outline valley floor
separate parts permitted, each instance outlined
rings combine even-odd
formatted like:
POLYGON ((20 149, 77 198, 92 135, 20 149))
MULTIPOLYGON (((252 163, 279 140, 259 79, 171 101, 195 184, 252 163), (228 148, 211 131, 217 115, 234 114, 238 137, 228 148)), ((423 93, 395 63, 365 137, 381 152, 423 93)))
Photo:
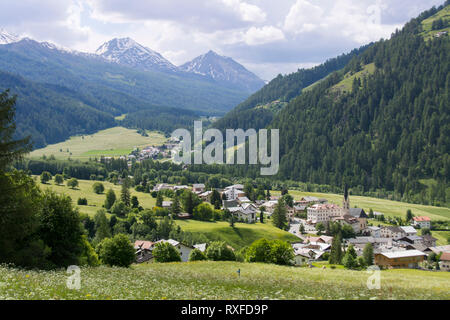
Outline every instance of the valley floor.
POLYGON ((264 264, 208 261, 204 262, 154 264, 133 265, 130 269, 103 267, 81 269, 81 290, 67 289, 66 284, 69 275, 65 270, 53 271, 30 271, 11 269, 0 265, 0 300, 7 299, 154 299, 158 300, 171 299, 250 299, 292 299, 296 300, 317 299, 450 299, 450 273, 412 270, 391 270, 381 271, 380 289, 367 289, 367 281, 371 274, 365 271, 353 271, 341 269, 301 268, 264 264), (240 268, 240 278, 236 272, 240 268))

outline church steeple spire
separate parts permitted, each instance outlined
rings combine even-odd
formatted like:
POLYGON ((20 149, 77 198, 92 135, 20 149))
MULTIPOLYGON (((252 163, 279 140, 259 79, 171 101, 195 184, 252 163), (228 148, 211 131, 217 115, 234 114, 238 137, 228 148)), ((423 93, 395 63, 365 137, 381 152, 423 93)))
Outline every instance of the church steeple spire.
POLYGON ((344 193, 343 206, 344 214, 349 214, 350 208, 350 203, 348 191, 348 187, 346 183, 344 186, 344 193))

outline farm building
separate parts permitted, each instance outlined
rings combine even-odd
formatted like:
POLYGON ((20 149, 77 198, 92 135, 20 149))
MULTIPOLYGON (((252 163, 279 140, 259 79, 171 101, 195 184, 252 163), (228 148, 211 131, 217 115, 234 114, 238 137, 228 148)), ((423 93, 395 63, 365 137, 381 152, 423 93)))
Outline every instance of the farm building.
POLYGON ((422 261, 423 263, 426 254, 420 251, 416 250, 404 250, 406 251, 383 252, 379 253, 375 253, 375 263, 376 265, 388 268, 417 268, 422 261))

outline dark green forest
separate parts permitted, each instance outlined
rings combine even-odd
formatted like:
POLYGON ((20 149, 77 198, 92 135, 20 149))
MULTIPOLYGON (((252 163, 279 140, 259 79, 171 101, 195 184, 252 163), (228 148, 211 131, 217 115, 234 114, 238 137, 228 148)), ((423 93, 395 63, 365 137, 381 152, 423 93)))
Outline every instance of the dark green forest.
POLYGON ((340 185, 345 181, 348 185, 366 190, 386 189, 394 191, 410 202, 415 197, 422 198, 425 187, 419 180, 430 178, 438 183, 433 189, 433 197, 446 204, 446 189, 449 185, 450 171, 450 105, 449 101, 450 83, 450 68, 449 61, 450 44, 448 36, 426 41, 417 34, 421 31, 421 21, 436 13, 438 9, 434 8, 408 23, 401 31, 397 31, 390 40, 378 42, 353 59, 345 69, 343 73, 356 73, 364 65, 375 62, 376 70, 372 75, 354 80, 351 92, 342 93, 331 88, 343 78, 342 72, 333 74, 311 91, 303 94, 289 103, 275 118, 270 127, 280 129, 280 151, 282 159, 279 174, 283 178, 321 184, 340 185))
POLYGON ((277 100, 284 102, 288 102, 302 93, 302 89, 324 78, 333 72, 344 68, 352 58, 365 51, 372 44, 369 44, 358 49, 354 49, 350 53, 341 55, 335 58, 330 59, 318 66, 308 69, 301 69, 291 74, 284 76, 280 74, 266 85, 216 122, 213 126, 223 131, 228 128, 239 128, 246 129, 251 128, 258 129, 266 127, 274 117, 274 112, 270 110, 262 108, 255 109, 256 106, 265 104, 277 100))

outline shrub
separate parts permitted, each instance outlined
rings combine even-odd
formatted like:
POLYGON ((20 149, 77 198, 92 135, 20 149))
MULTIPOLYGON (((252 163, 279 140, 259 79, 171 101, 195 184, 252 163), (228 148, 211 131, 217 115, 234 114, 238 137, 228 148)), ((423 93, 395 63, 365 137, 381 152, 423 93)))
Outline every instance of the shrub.
POLYGON ((77 187, 78 185, 78 180, 76 178, 72 178, 67 181, 67 186, 73 189, 77 187))
POLYGON ((179 252, 174 246, 167 242, 160 242, 155 245, 155 247, 152 252, 153 256, 154 257, 156 262, 162 262, 160 263, 169 262, 179 262, 181 261, 181 257, 179 252))
POLYGON ((40 178, 41 183, 45 184, 46 183, 52 179, 52 175, 47 171, 45 171, 41 173, 40 178))
POLYGON ((78 198, 77 203, 79 205, 87 205, 88 203, 87 199, 85 198, 78 198))
POLYGON ((228 247, 226 243, 222 241, 217 241, 215 242, 211 242, 206 251, 206 255, 209 260, 218 261, 235 261, 235 255, 233 251, 230 247, 228 247))
POLYGON ((56 174, 54 178, 55 183, 58 185, 62 184, 64 180, 62 175, 60 174, 56 174))
POLYGON ((135 251, 127 236, 123 234, 118 234, 112 238, 106 238, 100 242, 97 247, 97 251, 102 262, 110 266, 129 267, 135 260, 135 251))
POLYGON ((266 239, 263 239, 265 238, 254 241, 250 246, 246 254, 246 261, 251 262, 258 262, 269 263, 272 261, 271 252, 271 246, 270 242, 266 239))
POLYGON ((111 209, 111 213, 116 215, 120 217, 123 217, 129 212, 129 208, 121 201, 116 201, 112 207, 111 209))
POLYGON ((209 204, 205 203, 201 203, 194 208, 193 213, 193 219, 203 221, 210 221, 213 217, 213 210, 209 204))
POLYGON ((97 194, 101 194, 103 193, 105 189, 103 184, 100 182, 95 182, 92 186, 93 191, 97 194))
POLYGON ((207 258, 205 254, 201 251, 199 249, 195 248, 195 249, 191 251, 189 257, 189 261, 198 261, 207 260, 207 258))

